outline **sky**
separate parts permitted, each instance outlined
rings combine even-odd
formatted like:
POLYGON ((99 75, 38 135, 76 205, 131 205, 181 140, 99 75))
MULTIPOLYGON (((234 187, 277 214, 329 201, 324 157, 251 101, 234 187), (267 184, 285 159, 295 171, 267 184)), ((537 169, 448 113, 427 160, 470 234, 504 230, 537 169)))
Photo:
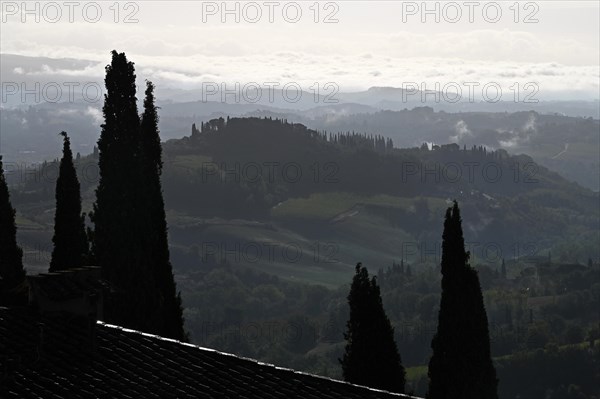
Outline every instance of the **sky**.
POLYGON ((233 83, 297 83, 302 89, 334 83, 342 91, 363 90, 373 86, 405 87, 414 84, 429 90, 458 85, 465 90, 473 81, 481 87, 489 83, 526 95, 535 89, 539 99, 598 99, 600 87, 600 1, 496 1, 469 2, 343 1, 308 1, 204 2, 200 1, 76 2, 25 2, 30 13, 23 14, 23 2, 1 1, 0 53, 41 57, 86 59, 99 62, 81 70, 57 71, 40 66, 39 75, 65 74, 102 77, 112 49, 123 51, 135 62, 138 74, 168 87, 189 89, 201 87, 202 82, 233 83))

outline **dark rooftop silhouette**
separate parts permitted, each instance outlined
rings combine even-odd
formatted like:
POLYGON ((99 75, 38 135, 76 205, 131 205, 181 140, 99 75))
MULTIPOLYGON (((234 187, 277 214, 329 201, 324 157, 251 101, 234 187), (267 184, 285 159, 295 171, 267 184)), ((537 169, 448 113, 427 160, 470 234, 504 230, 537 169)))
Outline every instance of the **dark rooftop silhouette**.
POLYGON ((389 393, 279 367, 198 346, 111 325, 95 320, 98 314, 94 302, 89 313, 77 311, 70 305, 60 308, 55 299, 62 297, 69 303, 73 302, 75 292, 81 292, 83 298, 93 298, 102 288, 102 284, 90 284, 89 278, 96 270, 84 268, 76 272, 46 274, 30 278, 30 287, 38 285, 37 296, 31 291, 30 306, 8 308, 0 307, 0 397, 17 398, 39 397, 50 398, 122 397, 141 398, 273 398, 331 399, 410 398, 410 396, 389 393), (46 288, 52 287, 52 307, 38 303, 42 286, 46 288), (55 295, 58 281, 69 280, 67 295, 55 295), (86 274, 85 279, 79 279, 75 274, 86 274))

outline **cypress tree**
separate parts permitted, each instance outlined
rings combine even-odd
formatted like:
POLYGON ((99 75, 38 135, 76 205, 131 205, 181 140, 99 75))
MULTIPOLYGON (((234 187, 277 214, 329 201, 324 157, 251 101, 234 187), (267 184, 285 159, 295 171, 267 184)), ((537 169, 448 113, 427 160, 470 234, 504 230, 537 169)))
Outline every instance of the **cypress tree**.
POLYGON ((16 239, 16 223, 15 218, 16 212, 10 201, 10 196, 4 173, 2 158, 0 155, 0 305, 13 305, 26 303, 27 297, 26 289, 24 289, 25 276, 25 272, 22 261, 23 251, 18 245, 16 239))
POLYGON ((106 321, 131 328, 148 331, 148 320, 153 319, 148 300, 151 294, 152 279, 148 273, 143 273, 144 249, 140 238, 144 227, 140 222, 143 218, 139 211, 141 192, 139 150, 140 125, 137 104, 134 67, 133 63, 128 61, 124 53, 113 51, 111 64, 106 67, 105 85, 106 89, 103 111, 105 123, 101 125, 101 134, 98 142, 99 158, 99 182, 96 192, 96 199, 91 217, 94 224, 92 252, 95 260, 102 269, 104 278, 110 282, 113 292, 105 306, 106 321))
POLYGON ((180 340, 184 339, 182 308, 180 295, 176 291, 172 268, 169 258, 167 227, 160 177, 162 170, 162 152, 158 127, 158 115, 154 100, 154 86, 151 82, 147 81, 144 104, 144 111, 141 122, 141 146, 142 180, 144 184, 143 202, 145 209, 145 221, 148 225, 144 231, 144 247, 148 249, 146 264, 154 273, 155 293, 157 297, 157 307, 155 332, 161 335, 180 340))
POLYGON ((350 309, 350 317, 347 323, 347 331, 344 335, 347 342, 344 355, 340 362, 342 366, 344 379, 348 382, 403 394, 405 385, 405 371, 401 363, 401 359, 393 336, 394 331, 389 320, 384 311, 379 287, 374 276, 371 280, 366 269, 358 262, 348 298, 350 309))
POLYGON ((465 251, 460 211, 455 200, 453 207, 448 209, 445 217, 442 248, 442 291, 437 331, 432 341, 433 354, 429 363, 429 399, 497 399, 497 380, 495 370, 491 359, 488 322, 477 272, 469 264, 469 253, 465 251))
POLYGON ((80 185, 77 177, 68 135, 64 131, 60 133, 63 137, 63 156, 60 162, 59 175, 56 184, 56 205, 53 242, 53 248, 49 271, 51 272, 83 266, 86 262, 89 248, 85 229, 84 216, 81 212, 81 204, 80 185))

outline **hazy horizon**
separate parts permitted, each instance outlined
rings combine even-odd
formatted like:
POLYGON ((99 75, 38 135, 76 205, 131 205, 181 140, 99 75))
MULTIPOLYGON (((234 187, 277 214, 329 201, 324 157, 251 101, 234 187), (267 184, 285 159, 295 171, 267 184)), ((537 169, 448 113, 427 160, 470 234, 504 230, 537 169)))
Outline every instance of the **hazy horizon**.
POLYGON ((592 1, 560 3, 546 1, 519 3, 519 7, 506 3, 483 2, 471 8, 460 2, 428 3, 430 14, 417 2, 388 2, 342 1, 333 3, 321 2, 317 8, 311 3, 278 2, 271 8, 260 2, 236 2, 223 9, 220 2, 164 2, 120 3, 119 12, 106 3, 84 9, 85 4, 70 9, 63 5, 56 8, 39 3, 37 16, 32 2, 33 14, 21 15, 22 9, 15 10, 4 2, 2 8, 1 54, 89 60, 92 64, 66 70, 55 69, 42 65, 30 70, 26 66, 13 68, 10 72, 32 78, 92 76, 101 80, 112 49, 123 51, 136 63, 139 77, 152 80, 161 88, 198 89, 205 82, 236 84, 277 82, 282 85, 293 82, 307 92, 315 85, 335 84, 341 92, 353 92, 375 87, 403 87, 414 83, 430 91, 456 82, 466 92, 465 82, 496 83, 502 88, 505 101, 518 83, 521 94, 527 94, 522 85, 530 83, 537 85, 536 99, 542 100, 594 100, 599 98, 600 58, 599 25, 599 3, 592 1), (160 23, 163 29, 153 29, 160 23))

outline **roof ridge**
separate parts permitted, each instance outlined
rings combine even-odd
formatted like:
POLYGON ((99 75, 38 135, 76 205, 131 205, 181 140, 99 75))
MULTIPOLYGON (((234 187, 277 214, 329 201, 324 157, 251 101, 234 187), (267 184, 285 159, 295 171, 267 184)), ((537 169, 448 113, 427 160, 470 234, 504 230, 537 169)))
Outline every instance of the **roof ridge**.
POLYGON ((271 367, 277 370, 291 372, 295 374, 321 379, 340 384, 344 384, 353 387, 365 389, 369 391, 376 392, 408 399, 424 399, 422 398, 405 394, 395 393, 384 390, 369 387, 314 374, 309 373, 275 365, 270 363, 266 363, 255 359, 237 355, 202 346, 180 341, 175 339, 163 337, 159 335, 152 334, 108 323, 99 320, 95 323, 104 327, 120 330, 124 332, 140 334, 145 337, 156 339, 163 341, 170 342, 197 349, 226 356, 228 356, 247 361, 263 366, 271 367))

